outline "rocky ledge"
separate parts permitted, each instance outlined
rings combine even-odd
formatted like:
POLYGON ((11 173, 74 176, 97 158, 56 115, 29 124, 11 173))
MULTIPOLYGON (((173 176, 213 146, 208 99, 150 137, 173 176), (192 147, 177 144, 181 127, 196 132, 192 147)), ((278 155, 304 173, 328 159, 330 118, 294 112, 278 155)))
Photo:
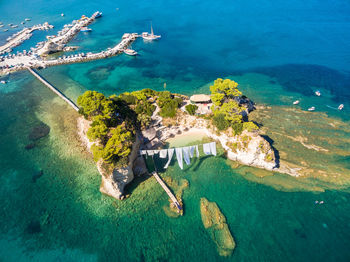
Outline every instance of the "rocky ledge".
MULTIPOLYGON (((138 153, 140 145, 140 139, 136 135, 136 140, 132 146, 132 150, 128 158, 129 161, 127 167, 115 168, 111 170, 106 167, 101 160, 97 162, 97 168, 102 178, 100 189, 101 193, 108 195, 117 199, 124 199, 124 187, 134 179, 134 175, 141 175, 147 172, 145 164, 142 158, 138 157, 138 153)), ((87 137, 87 132, 90 127, 91 121, 85 120, 82 116, 78 120, 78 132, 79 136, 86 147, 91 153, 91 147, 94 143, 89 141, 87 137)))
POLYGON ((227 134, 230 132, 224 132, 218 133, 208 120, 194 116, 191 116, 187 114, 182 114, 177 119, 177 124, 169 127, 162 126, 156 130, 157 135, 150 143, 153 147, 164 143, 167 139, 183 133, 189 132, 192 130, 197 130, 205 133, 206 135, 214 140, 219 141, 227 153, 227 156, 230 160, 237 161, 245 165, 261 168, 272 171, 277 171, 295 176, 295 172, 289 172, 290 170, 278 168, 278 159, 276 158, 275 151, 268 141, 257 132, 249 132, 245 130, 239 135, 227 134))

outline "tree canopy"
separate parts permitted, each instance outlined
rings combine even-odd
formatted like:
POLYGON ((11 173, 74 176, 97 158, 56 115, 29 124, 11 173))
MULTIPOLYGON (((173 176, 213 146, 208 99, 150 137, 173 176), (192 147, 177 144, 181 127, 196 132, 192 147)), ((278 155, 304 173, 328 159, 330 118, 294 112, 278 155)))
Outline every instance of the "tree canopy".
POLYGON ((111 118, 115 112, 116 108, 112 101, 104 96, 103 94, 96 91, 86 91, 83 95, 79 96, 77 102, 80 108, 79 112, 85 116, 85 117, 89 118, 99 115, 103 116, 105 118, 111 118))

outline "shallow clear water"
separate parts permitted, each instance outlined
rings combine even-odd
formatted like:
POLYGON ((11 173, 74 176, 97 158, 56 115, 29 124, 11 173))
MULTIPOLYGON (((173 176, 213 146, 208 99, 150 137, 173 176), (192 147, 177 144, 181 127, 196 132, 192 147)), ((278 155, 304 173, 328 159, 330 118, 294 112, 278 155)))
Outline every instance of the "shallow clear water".
MULTIPOLYGON (((116 201, 99 193, 100 177, 91 156, 87 153, 76 135, 76 113, 25 71, 6 77, 9 83, 0 87, 0 216, 0 256, 3 261, 209 261, 348 261, 350 237, 348 180, 346 175, 342 176, 343 185, 318 179, 297 179, 287 176, 234 165, 222 156, 203 158, 182 171, 174 163, 164 175, 178 180, 185 177, 191 185, 184 192, 185 216, 176 219, 167 217, 162 208, 169 203, 167 197, 154 179, 137 180, 127 188, 131 196, 125 201, 116 201), (231 258, 223 258, 218 255, 215 245, 202 225, 199 209, 199 200, 202 196, 216 202, 225 216, 237 246, 231 258), (38 141, 34 149, 25 151, 30 130, 41 121, 50 126, 50 135, 38 141), (325 200, 325 205, 315 205, 314 200, 325 200), (37 176, 41 169, 44 175, 37 176)), ((349 3, 342 1, 297 1, 285 3, 278 1, 225 1, 205 2, 192 0, 185 3, 157 1, 120 2, 106 1, 102 5, 92 1, 56 1, 54 6, 45 0, 0 2, 1 22, 18 24, 26 17, 32 18, 31 25, 48 21, 56 26, 52 32, 35 32, 33 38, 15 50, 28 48, 48 34, 56 33, 64 24, 85 14, 89 15, 98 9, 105 15, 90 27, 94 30, 89 34, 80 34, 71 44, 81 46, 82 51, 96 51, 115 45, 124 32, 148 32, 151 19, 156 33, 162 34, 162 40, 149 44, 138 40, 133 46, 141 55, 136 58, 121 56, 94 62, 49 68, 41 71, 44 76, 73 100, 88 89, 101 91, 107 95, 144 88, 162 90, 165 82, 170 91, 187 94, 208 91, 209 83, 217 77, 230 77, 240 83, 243 91, 256 102, 272 106, 271 114, 284 125, 266 118, 262 121, 276 148, 286 153, 291 163, 300 161, 295 156, 298 152, 316 166, 321 160, 324 169, 336 167, 342 172, 350 174, 349 147, 350 79, 348 70, 350 65, 349 3), (283 139, 283 134, 295 135, 299 130, 314 144, 332 149, 332 154, 319 154, 283 139), (302 102, 297 108, 303 110, 315 105, 317 112, 306 115, 310 125, 305 121, 297 121, 291 104, 296 98, 302 102), (340 103, 346 104, 342 113, 326 106, 336 107, 340 103), (327 126, 327 122, 337 123, 340 127, 335 131, 327 126), (313 92, 321 89, 322 97, 314 97, 313 92), (334 135, 337 139, 317 141, 334 135)), ((14 30, 4 33, 0 31, 0 41, 4 41, 14 30)))

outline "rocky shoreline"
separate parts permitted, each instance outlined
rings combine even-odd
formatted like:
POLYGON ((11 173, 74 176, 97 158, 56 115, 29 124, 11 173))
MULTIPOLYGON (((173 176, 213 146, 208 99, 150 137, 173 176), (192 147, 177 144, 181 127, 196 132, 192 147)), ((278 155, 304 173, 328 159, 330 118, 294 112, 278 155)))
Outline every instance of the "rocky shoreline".
MULTIPOLYGON (((279 167, 275 152, 273 148, 268 141, 257 132, 252 132, 244 131, 241 135, 229 136, 224 133, 218 134, 207 119, 191 116, 183 112, 179 112, 179 115, 176 120, 176 124, 166 126, 167 120, 157 115, 157 109, 152 117, 153 122, 152 126, 136 136, 136 140, 132 146, 132 150, 129 156, 129 161, 127 166, 122 168, 115 168, 113 171, 105 169, 101 160, 97 162, 97 168, 102 177, 100 192, 118 199, 124 199, 124 187, 133 180, 135 175, 142 175, 147 173, 147 169, 144 161, 142 157, 137 155, 140 148, 153 149, 161 148, 171 138, 184 134, 193 132, 202 132, 208 137, 219 142, 227 154, 227 158, 233 161, 236 161, 244 165, 260 168, 271 171, 283 173, 293 176, 299 176, 297 170, 285 166, 279 167)), ((91 121, 86 120, 81 116, 77 121, 79 136, 86 147, 91 153, 91 146, 95 143, 88 140, 86 133, 90 127, 91 121)))
MULTIPOLYGON (((136 135, 136 140, 132 146, 132 150, 128 158, 130 163, 125 167, 119 168, 115 168, 112 172, 103 167, 103 163, 101 160, 97 162, 97 168, 102 178, 100 189, 101 193, 105 194, 117 199, 124 199, 124 187, 134 179, 134 175, 141 175, 146 173, 147 171, 145 164, 142 158, 138 157, 138 153, 141 141, 136 135)), ((82 142, 90 153, 92 153, 91 146, 95 143, 90 141, 87 137, 87 132, 90 127, 91 121, 87 120, 82 117, 77 118, 78 134, 82 142)))

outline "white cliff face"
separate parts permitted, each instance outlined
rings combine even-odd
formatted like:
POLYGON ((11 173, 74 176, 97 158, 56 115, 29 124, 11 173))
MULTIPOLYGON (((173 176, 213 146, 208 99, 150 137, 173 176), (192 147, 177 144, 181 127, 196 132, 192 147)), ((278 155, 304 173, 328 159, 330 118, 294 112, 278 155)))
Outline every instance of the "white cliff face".
MULTIPOLYGON (((132 146, 131 152, 129 156, 129 161, 128 166, 120 168, 116 168, 111 172, 104 169, 102 164, 102 160, 97 161, 97 166, 98 170, 102 177, 100 192, 120 200, 123 196, 125 186, 129 183, 134 179, 134 173, 133 171, 134 163, 138 155, 139 148, 140 144, 140 140, 136 136, 136 140, 132 146)), ((78 120, 78 133, 82 141, 86 146, 91 153, 91 147, 94 143, 89 141, 86 134, 90 126, 91 121, 86 120, 81 116, 78 120)))
POLYGON ((276 160, 274 152, 269 143, 262 137, 256 133, 252 133, 244 131, 240 136, 229 137, 224 134, 216 135, 207 130, 207 135, 212 138, 219 141, 224 149, 227 151, 227 157, 231 160, 237 161, 243 164, 256 167, 263 168, 269 170, 273 170, 276 166, 276 160))
POLYGON ((132 146, 132 150, 129 156, 129 162, 128 166, 119 168, 115 168, 111 174, 107 172, 102 168, 101 159, 97 165, 99 171, 102 176, 102 180, 100 188, 100 192, 120 200, 123 196, 125 186, 129 183, 134 179, 134 174, 133 169, 134 163, 138 155, 140 145, 140 141, 136 135, 136 140, 132 146))
POLYGON ((115 198, 117 199, 121 199, 123 195, 125 186, 133 180, 134 176, 132 168, 130 165, 126 167, 115 169, 113 170, 112 174, 109 174, 102 168, 100 163, 98 163, 97 166, 99 171, 102 176, 102 180, 100 188, 100 192, 115 198))
MULTIPOLYGON (((204 131, 208 137, 220 142, 227 153, 227 156, 230 160, 237 161, 245 165, 276 171, 282 171, 276 168, 277 166, 276 159, 274 151, 269 142, 257 133, 244 131, 240 136, 229 136, 224 133, 216 134, 215 131, 209 128, 210 125, 208 120, 198 118, 194 116, 184 115, 179 122, 180 129, 183 133, 185 128, 196 128, 204 131)), ((167 139, 171 133, 176 134, 177 128, 175 127, 162 129, 162 138, 167 139)))

